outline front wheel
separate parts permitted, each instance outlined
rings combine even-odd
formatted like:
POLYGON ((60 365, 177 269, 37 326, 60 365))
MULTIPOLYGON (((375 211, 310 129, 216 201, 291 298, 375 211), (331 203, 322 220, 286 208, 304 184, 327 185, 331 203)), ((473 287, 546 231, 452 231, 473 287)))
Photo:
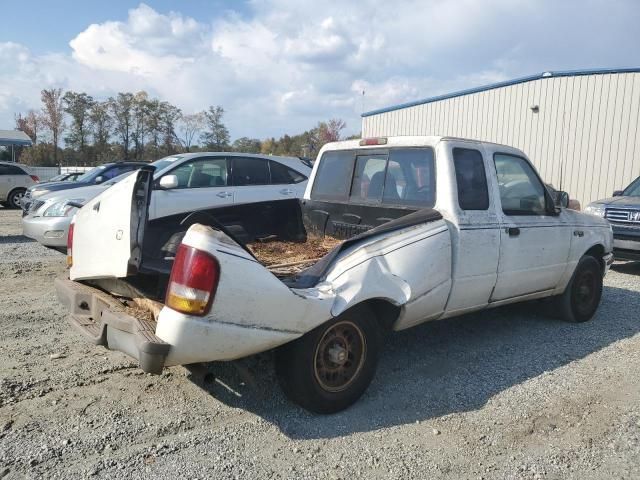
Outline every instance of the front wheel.
POLYGON ((376 317, 368 307, 362 306, 350 310, 309 332, 302 337, 281 347, 276 354, 276 370, 279 382, 286 395, 293 401, 311 412, 324 414, 335 413, 348 407, 360 398, 372 380, 375 373, 381 340, 381 334, 376 317))
POLYGON ((7 200, 7 202, 10 208, 16 209, 20 208, 20 203, 26 191, 25 189, 14 189, 10 194, 7 200))
POLYGON ((568 285, 564 293, 558 297, 557 302, 558 311, 561 318, 567 321, 579 323, 587 321, 591 319, 595 313, 599 305, 602 293, 603 283, 602 269, 600 264, 593 256, 584 256, 580 260, 568 285))

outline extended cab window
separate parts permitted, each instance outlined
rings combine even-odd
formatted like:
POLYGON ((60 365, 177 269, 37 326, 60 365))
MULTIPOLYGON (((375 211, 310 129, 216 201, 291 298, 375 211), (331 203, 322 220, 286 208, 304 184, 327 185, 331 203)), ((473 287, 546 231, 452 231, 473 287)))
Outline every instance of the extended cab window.
POLYGON ((544 215, 546 211, 545 188, 533 169, 524 158, 512 155, 496 153, 494 158, 503 212, 509 215, 544 215))
POLYGON ((463 210, 487 210, 489 206, 489 200, 487 182, 483 160, 481 152, 474 149, 458 148, 454 148, 453 153, 454 167, 455 167, 459 206, 463 210))

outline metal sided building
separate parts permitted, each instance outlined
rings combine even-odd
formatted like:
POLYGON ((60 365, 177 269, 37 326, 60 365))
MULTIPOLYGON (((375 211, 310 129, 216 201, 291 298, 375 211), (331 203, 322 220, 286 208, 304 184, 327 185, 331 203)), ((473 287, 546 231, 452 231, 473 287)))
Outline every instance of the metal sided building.
POLYGON ((640 172, 640 68, 601 70, 548 72, 372 111, 362 114, 362 137, 420 135, 441 135, 471 138, 514 146, 524 151, 536 166, 544 180, 557 188, 568 191, 572 198, 577 198, 584 206, 591 201, 612 195, 612 191, 626 187, 640 172))

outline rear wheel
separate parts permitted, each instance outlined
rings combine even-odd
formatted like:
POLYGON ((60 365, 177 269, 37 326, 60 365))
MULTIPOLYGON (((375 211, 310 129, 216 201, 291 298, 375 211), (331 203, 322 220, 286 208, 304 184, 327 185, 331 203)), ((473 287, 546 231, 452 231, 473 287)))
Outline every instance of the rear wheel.
POLYGON ((602 293, 603 282, 602 269, 600 263, 593 256, 584 256, 580 260, 568 285, 564 293, 558 297, 557 302, 558 311, 562 319, 572 322, 585 322, 592 318, 596 311, 599 305, 602 293))
POLYGON ((276 355, 276 370, 280 384, 286 394, 292 401, 313 412, 326 414, 340 411, 351 405, 364 393, 374 376, 380 346, 381 334, 376 317, 368 307, 362 306, 352 309, 279 349, 276 355))
POLYGON ((20 203, 26 191, 25 189, 19 188, 14 190, 10 193, 8 197, 7 202, 10 208, 16 209, 20 208, 20 203))

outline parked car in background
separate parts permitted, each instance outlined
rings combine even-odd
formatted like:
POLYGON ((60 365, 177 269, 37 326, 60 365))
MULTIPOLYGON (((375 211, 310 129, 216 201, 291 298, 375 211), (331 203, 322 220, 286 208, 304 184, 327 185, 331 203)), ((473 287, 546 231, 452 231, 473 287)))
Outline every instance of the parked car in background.
POLYGON ((27 212, 31 207, 32 202, 47 193, 99 184, 116 177, 126 172, 130 172, 148 164, 145 162, 116 162, 102 165, 82 174, 73 182, 64 181, 48 182, 33 186, 26 191, 22 203, 23 212, 27 212))
POLYGON ((246 166, 235 172, 237 158, 221 165, 206 159, 208 179, 200 178, 192 167, 183 176, 180 165, 158 179, 143 168, 92 200, 76 213, 69 245, 70 278, 56 278, 57 297, 70 311, 71 324, 92 342, 133 356, 147 372, 160 373, 164 366, 236 359, 278 347, 274 355, 278 380, 289 398, 311 411, 329 414, 348 407, 362 395, 374 376, 385 333, 506 304, 547 297, 553 301, 557 315, 567 321, 584 322, 592 318, 600 302, 603 278, 612 260, 612 233, 605 220, 557 206, 524 152, 508 146, 455 138, 414 136, 354 140, 327 144, 320 151, 302 201, 263 202, 227 207, 224 218, 209 210, 146 221, 149 195, 172 192, 152 189, 154 183, 174 185, 196 179, 210 186, 226 167, 242 182, 251 178, 246 166), (268 256, 260 256, 270 242, 279 242, 268 256), (141 304, 152 307, 144 317, 138 315, 141 304), (241 231, 248 240, 241 240, 234 232, 241 231))
POLYGON ((20 208, 22 199, 28 188, 39 182, 39 178, 35 175, 31 175, 27 167, 23 165, 10 162, 0 162, 0 203, 2 206, 16 209, 20 208))
POLYGON ((66 173, 62 173, 53 177, 46 181, 49 182, 74 181, 75 181, 86 172, 70 172, 66 173))
MULTIPOLYGON (((239 204, 302 197, 311 169, 305 161, 292 157, 265 156, 223 152, 209 153, 204 152, 170 156, 149 164, 155 168, 154 187, 149 206, 149 220, 205 209, 216 209, 239 204)), ((100 184, 54 192, 39 197, 31 202, 29 209, 23 212, 23 235, 36 240, 43 245, 60 249, 66 249, 69 224, 78 207, 95 197, 127 175, 125 174, 100 184)))
POLYGON ((602 217, 608 220, 613 231, 614 241, 614 255, 616 259, 640 261, 640 176, 623 190, 614 191, 612 197, 593 202, 586 207, 585 212, 602 217))

